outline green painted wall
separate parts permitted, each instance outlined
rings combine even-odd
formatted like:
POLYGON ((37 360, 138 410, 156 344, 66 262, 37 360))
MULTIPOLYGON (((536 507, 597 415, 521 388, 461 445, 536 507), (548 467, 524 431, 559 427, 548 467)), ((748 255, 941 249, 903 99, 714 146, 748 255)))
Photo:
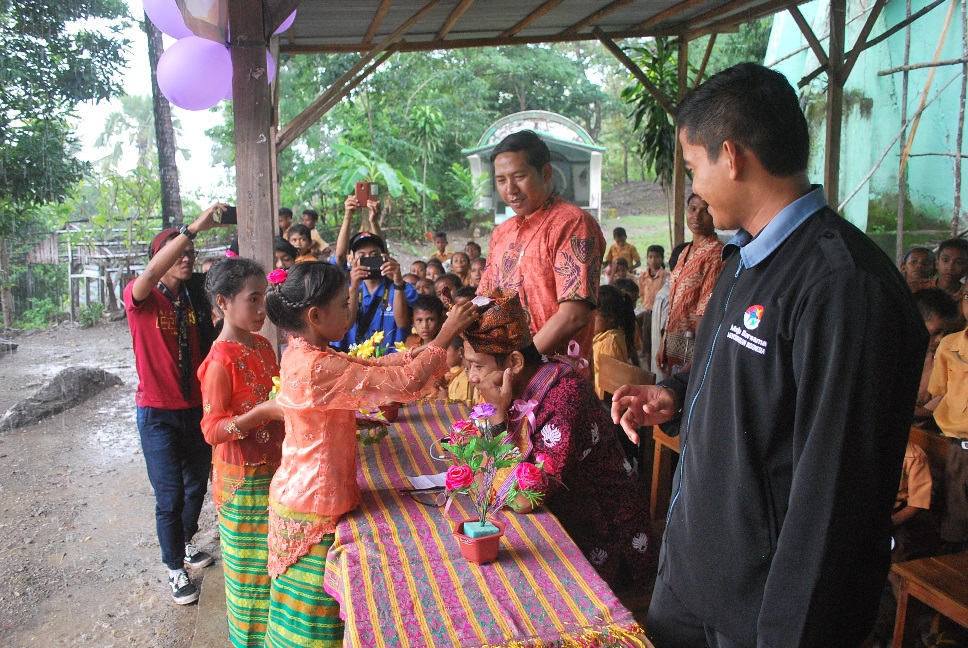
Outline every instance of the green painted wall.
MULTIPOLYGON (((878 72, 904 64, 904 29, 861 54, 846 84, 840 182, 842 202, 863 181, 887 148, 891 149, 869 181, 844 207, 845 217, 863 229, 893 229, 897 208, 898 173, 901 145, 891 143, 901 130, 902 73, 878 77, 878 72)), ((946 228, 951 219, 954 197, 954 161, 952 157, 911 157, 906 173, 911 215, 906 215, 906 228, 946 228)), ((961 65, 937 68, 928 99, 941 95, 923 112, 911 154, 954 153, 957 130, 961 65)), ((775 17, 765 64, 784 74, 796 88, 800 79, 818 66, 817 60, 790 15, 786 11, 775 17)), ((823 73, 800 91, 811 132, 811 175, 818 183, 823 177, 826 77, 823 73)), ((911 25, 910 63, 932 62, 949 4, 944 3, 911 25)), ((802 6, 801 10, 826 49, 827 44, 829 1, 818 0, 802 6)), ((958 4, 941 55, 941 60, 962 58, 962 18, 958 4)), ((877 21, 871 36, 878 35, 905 18, 905 1, 890 0, 877 21)), ((866 3, 848 0, 847 44, 852 46, 867 17, 866 3)), ((928 68, 909 72, 908 118, 916 111, 929 72, 928 68)), ((962 163, 963 203, 968 202, 968 179, 962 163)), ((912 0, 912 13, 929 4, 923 0, 912 0)))

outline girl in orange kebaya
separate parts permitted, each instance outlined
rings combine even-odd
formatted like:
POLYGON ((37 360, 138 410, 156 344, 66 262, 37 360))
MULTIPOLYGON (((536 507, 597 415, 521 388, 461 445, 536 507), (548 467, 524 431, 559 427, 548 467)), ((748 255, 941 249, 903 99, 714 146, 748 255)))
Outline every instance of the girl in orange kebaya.
POLYGON ((268 498, 270 481, 281 460, 283 434, 282 412, 269 396, 279 369, 274 349, 267 339, 257 334, 266 319, 264 300, 267 285, 263 269, 254 261, 241 258, 226 258, 216 263, 206 276, 206 288, 210 300, 224 316, 222 331, 198 370, 203 402, 202 434, 213 449, 212 492, 218 515, 230 643, 237 648, 263 645, 269 609, 270 578, 267 569, 268 498))
POLYGON ((298 645, 342 646, 343 631, 338 604, 323 589, 326 557, 339 517, 358 506, 360 495, 356 475, 356 412, 361 408, 415 400, 428 383, 438 379, 448 370, 445 349, 477 316, 477 307, 470 303, 453 307, 431 344, 375 359, 354 358, 330 348, 330 343, 341 341, 355 319, 350 307, 347 277, 334 265, 319 262, 298 264, 289 271, 278 270, 270 274, 265 306, 270 319, 282 329, 294 332, 282 359, 280 392, 276 400, 284 414, 286 431, 281 464, 272 481, 269 496, 268 570, 272 578, 266 647, 298 645))

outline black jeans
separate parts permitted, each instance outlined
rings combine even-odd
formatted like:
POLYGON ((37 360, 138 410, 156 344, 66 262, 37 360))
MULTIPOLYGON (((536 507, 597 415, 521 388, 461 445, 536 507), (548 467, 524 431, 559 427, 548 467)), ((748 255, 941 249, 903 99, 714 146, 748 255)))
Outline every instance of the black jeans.
POLYGON ((166 410, 148 407, 137 407, 137 421, 149 479, 155 493, 157 533, 162 552, 162 559, 169 569, 178 569, 183 567, 185 543, 190 541, 198 529, 198 522, 206 491, 211 465, 212 450, 203 437, 200 426, 202 407, 178 410, 166 410))
POLYGON ((730 639, 703 622, 692 614, 666 585, 660 577, 656 581, 646 623, 647 633, 656 648, 744 648, 743 645, 730 639))

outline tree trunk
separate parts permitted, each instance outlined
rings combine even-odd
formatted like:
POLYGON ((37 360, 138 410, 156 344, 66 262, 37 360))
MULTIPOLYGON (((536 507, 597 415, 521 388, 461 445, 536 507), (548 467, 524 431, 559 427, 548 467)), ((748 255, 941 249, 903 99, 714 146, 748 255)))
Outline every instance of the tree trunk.
POLYGON ((162 215, 162 227, 166 229, 173 226, 179 226, 183 220, 182 204, 180 194, 176 157, 177 149, 172 121, 170 104, 162 94, 157 82, 156 71, 158 61, 163 51, 162 34, 145 15, 144 24, 148 39, 149 64, 152 83, 152 92, 155 133, 158 151, 162 215))
POLYGON ((12 328, 14 315, 13 306, 13 297, 10 285, 10 263, 6 237, 0 237, 0 301, 2 301, 2 315, 3 325, 6 330, 12 328))

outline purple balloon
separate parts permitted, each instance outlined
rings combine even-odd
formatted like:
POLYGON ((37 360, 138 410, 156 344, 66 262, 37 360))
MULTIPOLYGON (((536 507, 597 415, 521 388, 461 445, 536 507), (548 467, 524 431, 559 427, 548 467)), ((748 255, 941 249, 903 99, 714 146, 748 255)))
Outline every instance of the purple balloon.
MULTIPOLYGON (((275 63, 268 48, 266 51, 267 71, 267 80, 270 85, 273 80, 276 72, 275 67, 275 63)), ((225 100, 232 101, 233 99, 233 90, 231 82, 228 91, 224 97, 225 100)))
POLYGON ((288 30, 292 25, 296 17, 296 11, 294 10, 292 14, 283 21, 279 28, 274 31, 274 34, 278 35, 288 30))
POLYGON ((153 24, 162 32, 174 38, 179 39, 195 35, 186 25, 182 14, 174 0, 143 0, 144 11, 153 24))
POLYGON ((232 65, 230 51, 222 44, 195 36, 191 36, 179 40, 166 50, 160 58, 157 69, 157 78, 160 89, 167 99, 174 105, 187 110, 205 110, 214 106, 225 97, 231 88, 232 78, 232 65))

